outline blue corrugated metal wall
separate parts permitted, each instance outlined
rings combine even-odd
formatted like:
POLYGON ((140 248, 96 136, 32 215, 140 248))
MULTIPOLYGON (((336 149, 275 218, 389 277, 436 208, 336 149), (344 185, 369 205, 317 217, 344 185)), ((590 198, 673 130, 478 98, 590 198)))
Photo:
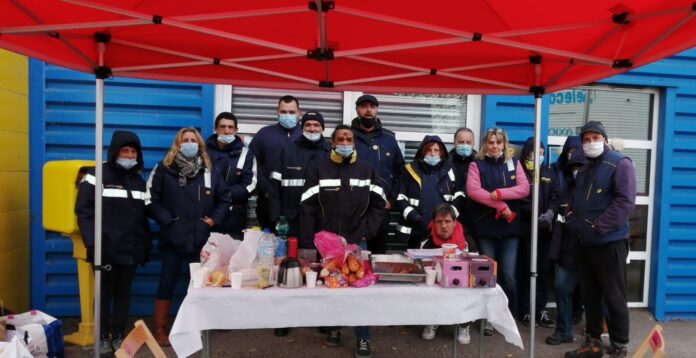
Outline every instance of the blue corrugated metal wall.
MULTIPOLYGON (((651 286, 649 290, 649 306, 658 320, 685 319, 696 319, 696 214, 696 124, 696 48, 663 60, 602 81, 600 83, 629 86, 653 87, 661 90, 657 157, 656 168, 655 204, 651 260, 651 286)), ((485 96, 482 128, 503 127, 509 132, 511 140, 517 144, 531 134, 533 129, 533 100, 531 96, 485 96)), ((548 100, 544 100, 542 140, 546 137, 548 122, 548 100)))
MULTIPOLYGON (((94 76, 72 71, 31 59, 30 65, 30 141, 31 289, 31 308, 43 310, 55 316, 79 315, 78 284, 70 240, 55 233, 43 230, 41 223, 42 204, 41 199, 42 167, 46 161, 69 159, 94 159, 94 119, 95 83, 94 76)), ((137 132, 143 144, 146 170, 142 173, 146 178, 153 165, 163 157, 178 129, 184 126, 198 127, 204 136, 211 135, 213 128, 214 86, 168 82, 145 81, 119 78, 105 81, 104 155, 113 131, 119 129, 128 129, 137 132)), ((139 268, 132 289, 131 314, 151 314, 153 299, 160 270, 159 260, 156 253, 147 265, 139 268)), ((185 289, 181 284, 177 291, 181 294, 185 289)))

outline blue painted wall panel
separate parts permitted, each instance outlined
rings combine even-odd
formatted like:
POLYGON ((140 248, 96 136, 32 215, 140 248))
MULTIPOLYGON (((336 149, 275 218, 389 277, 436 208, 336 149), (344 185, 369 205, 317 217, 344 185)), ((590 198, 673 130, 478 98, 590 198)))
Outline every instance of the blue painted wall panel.
MULTIPOLYGON (((78 288, 75 263, 71 256, 72 248, 70 241, 56 233, 44 231, 41 225, 41 170, 46 161, 68 159, 94 159, 95 83, 94 76, 30 60, 30 168, 31 174, 30 189, 32 262, 31 285, 31 307, 44 310, 55 316, 79 315, 78 288)), ((163 157, 178 129, 185 126, 197 127, 205 137, 213 133, 214 86, 208 85, 127 79, 118 79, 105 81, 104 147, 105 155, 113 131, 121 128, 137 132, 142 142, 146 169, 142 173, 146 178, 151 167, 163 157)), ((154 251, 151 261, 145 267, 139 267, 132 289, 131 314, 150 314, 160 270, 159 255, 154 251)), ((181 282, 177 289, 180 296, 185 290, 185 283, 181 282)))

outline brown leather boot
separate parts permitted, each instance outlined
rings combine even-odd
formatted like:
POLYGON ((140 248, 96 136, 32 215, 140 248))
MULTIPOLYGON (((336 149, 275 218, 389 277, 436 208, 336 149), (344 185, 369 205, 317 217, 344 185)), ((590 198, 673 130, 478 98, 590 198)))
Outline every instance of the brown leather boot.
POLYGON ((171 304, 171 300, 165 300, 155 299, 154 314, 154 336, 156 340, 160 346, 170 346, 167 331, 167 326, 169 315, 169 311, 171 304))

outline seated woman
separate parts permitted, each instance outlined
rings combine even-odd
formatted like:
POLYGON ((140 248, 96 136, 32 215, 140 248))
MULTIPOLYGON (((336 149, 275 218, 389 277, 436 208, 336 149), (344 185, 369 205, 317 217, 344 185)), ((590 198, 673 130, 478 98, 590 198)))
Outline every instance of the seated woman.
MULTIPOLYGON (((458 249, 466 252, 467 246, 464 236, 464 230, 462 224, 455 219, 457 217, 455 208, 449 204, 445 203, 437 206, 434 211, 433 216, 433 220, 427 225, 428 233, 421 242, 420 248, 438 248, 447 243, 456 244, 458 249)), ((469 323, 458 325, 458 330, 457 339, 459 343, 464 344, 470 343, 469 323)), ((424 327, 422 334, 423 339, 429 340, 434 338, 438 327, 437 325, 429 325, 424 327)))

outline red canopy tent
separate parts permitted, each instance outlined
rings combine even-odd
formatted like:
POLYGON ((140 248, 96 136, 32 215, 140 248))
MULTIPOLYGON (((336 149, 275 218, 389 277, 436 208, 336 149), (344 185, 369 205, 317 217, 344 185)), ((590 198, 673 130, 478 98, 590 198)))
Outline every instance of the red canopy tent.
MULTIPOLYGON (((103 79, 113 76, 293 89, 355 90, 382 93, 404 92, 437 93, 532 94, 537 98, 535 136, 537 149, 539 145, 542 95, 618 74, 696 46, 696 3, 692 0, 626 0, 622 2, 591 0, 574 2, 545 0, 525 1, 487 0, 470 1, 441 0, 413 3, 393 0, 297 1, 292 0, 238 1, 106 0, 11 0, 0 3, 0 47, 72 69, 95 74, 97 78, 96 159, 102 158, 103 79)), ((100 237, 101 201, 96 199, 96 237, 100 237)), ((97 160, 97 199, 101 199, 101 160, 97 160)), ((536 240, 532 240, 532 273, 536 272, 536 240)), ((96 275, 96 328, 98 323, 99 270, 96 275)), ((100 240, 96 239, 96 264, 99 265, 100 240)), ((530 355, 534 354, 534 331, 532 327, 530 355)), ((533 209, 537 208, 536 177, 533 209)), ((537 228, 533 219, 533 238, 537 228)))

